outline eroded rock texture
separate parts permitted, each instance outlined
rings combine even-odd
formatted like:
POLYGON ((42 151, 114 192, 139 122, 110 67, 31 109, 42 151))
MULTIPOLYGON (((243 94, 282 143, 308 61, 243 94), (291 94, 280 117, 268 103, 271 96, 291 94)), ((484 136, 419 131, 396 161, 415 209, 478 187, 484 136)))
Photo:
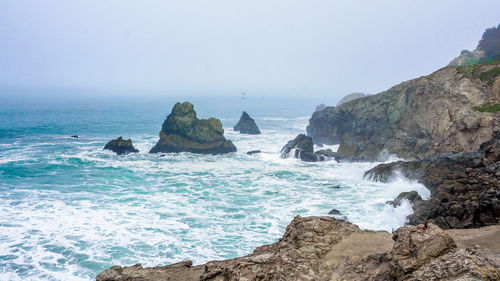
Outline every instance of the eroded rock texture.
POLYGON ((192 104, 188 102, 176 103, 171 112, 167 117, 162 126, 160 133, 160 138, 156 145, 149 152, 154 153, 162 152, 166 153, 173 152, 188 152, 204 154, 222 154, 236 151, 236 148, 232 142, 224 137, 224 132, 221 121, 215 118, 203 119, 198 119, 195 112, 192 104))
POLYGON ((379 159, 384 155, 393 154, 406 159, 422 159, 438 153, 457 151, 467 151, 477 148, 479 144, 489 139, 500 130, 500 114, 492 112, 478 110, 477 106, 500 104, 500 64, 485 64, 471 66, 447 67, 439 70, 430 75, 404 82, 384 92, 378 94, 356 99, 336 107, 328 107, 313 114, 307 128, 307 134, 312 137, 315 143, 340 144, 337 154, 340 158, 358 161, 371 161, 379 159))
POLYGON ((431 198, 427 200, 413 200, 414 213, 408 217, 410 224, 419 224, 425 221, 433 222, 443 228, 468 228, 500 223, 500 133, 490 140, 482 144, 478 150, 462 153, 452 153, 437 155, 423 160, 411 161, 401 161, 379 165, 365 173, 365 177, 378 181, 388 182, 398 173, 410 179, 419 181, 431 191, 431 198))
POLYGON ((228 260, 214 261, 198 266, 192 266, 190 261, 163 267, 145 268, 139 265, 128 267, 113 267, 97 275, 97 281, 111 281, 176 280, 183 281, 206 280, 216 281, 239 280, 243 281, 258 280, 315 280, 322 281, 345 280, 499 280, 499 252, 486 249, 457 249, 454 240, 441 229, 433 224, 403 227, 394 232, 393 236, 383 231, 360 230, 356 225, 329 217, 301 217, 297 216, 293 220, 280 240, 275 243, 258 247, 252 254, 242 257, 228 260), (476 279, 463 279, 470 277, 476 279))

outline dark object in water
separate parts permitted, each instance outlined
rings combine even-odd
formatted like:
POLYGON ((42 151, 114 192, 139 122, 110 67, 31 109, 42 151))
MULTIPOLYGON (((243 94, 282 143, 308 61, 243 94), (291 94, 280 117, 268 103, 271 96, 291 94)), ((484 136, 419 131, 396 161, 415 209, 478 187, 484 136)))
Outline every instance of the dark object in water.
POLYGON ((261 153, 261 150, 251 150, 253 151, 248 151, 247 154, 249 155, 258 154, 256 153, 261 153))
POLYGON ((332 209, 328 214, 333 215, 341 215, 341 212, 340 211, 336 209, 332 209))
POLYGON ((77 139, 78 137, 78 135, 72 135, 71 138, 73 138, 77 139))
POLYGON ((118 139, 109 141, 105 146, 104 149, 107 149, 112 151, 119 155, 121 155, 131 153, 135 153, 139 152, 138 150, 134 148, 131 139, 125 140, 120 136, 118 139))

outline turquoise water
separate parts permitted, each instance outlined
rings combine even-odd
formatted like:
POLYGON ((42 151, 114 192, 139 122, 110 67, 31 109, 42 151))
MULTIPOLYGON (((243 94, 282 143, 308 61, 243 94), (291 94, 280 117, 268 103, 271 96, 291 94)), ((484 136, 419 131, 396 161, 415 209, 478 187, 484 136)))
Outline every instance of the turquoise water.
POLYGON ((325 215, 333 208, 340 210, 348 219, 364 228, 390 230, 403 224, 405 216, 412 211, 407 203, 396 209, 383 204, 403 191, 417 189, 424 197, 429 193, 423 186, 400 179, 390 184, 373 183, 362 179, 363 172, 377 163, 305 163, 295 159, 280 159, 280 149, 288 141, 304 131, 315 105, 323 101, 297 100, 286 98, 199 98, 123 99, 76 98, 63 100, 1 98, 0 110, 0 280, 93 280, 97 273, 115 264, 128 265, 140 262, 146 266, 162 265, 188 259, 198 264, 211 260, 229 258, 249 254, 256 246, 277 241, 294 215, 325 215), (220 118, 226 130, 225 135, 239 148, 236 153, 215 156, 184 153, 162 155, 146 153, 155 144, 162 123, 176 101, 193 101, 199 118, 215 117, 220 118), (119 157, 102 149, 106 142, 119 136, 132 139, 139 153, 119 157), (256 121, 264 134, 256 136, 241 135, 230 130, 238 120, 242 110, 246 110, 256 121), (251 156, 245 152, 259 148, 263 153, 251 156), (78 139, 69 138, 73 134, 79 135, 78 139))

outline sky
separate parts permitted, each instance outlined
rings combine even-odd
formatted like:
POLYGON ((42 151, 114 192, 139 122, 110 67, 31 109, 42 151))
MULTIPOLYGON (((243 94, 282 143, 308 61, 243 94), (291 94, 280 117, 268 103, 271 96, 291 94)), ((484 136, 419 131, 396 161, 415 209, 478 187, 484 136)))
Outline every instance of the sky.
MULTIPOLYGON (((0 94, 9 95, 9 89, 44 89, 48 92, 59 89, 85 89, 87 93, 119 92, 131 95, 230 95, 245 92, 249 95, 320 97, 334 101, 351 92, 377 93, 403 81, 429 74, 444 66, 464 49, 474 49, 485 29, 500 24, 499 0, 484 0, 470 1, 454 0, 426 1, 388 0, 384 1, 334 0, 266 0, 238 1, 230 0, 180 1, 72 0, 30 0, 18 1, 0 0, 0 89, 0 94)), ((72 93, 65 90, 61 95, 72 93)))

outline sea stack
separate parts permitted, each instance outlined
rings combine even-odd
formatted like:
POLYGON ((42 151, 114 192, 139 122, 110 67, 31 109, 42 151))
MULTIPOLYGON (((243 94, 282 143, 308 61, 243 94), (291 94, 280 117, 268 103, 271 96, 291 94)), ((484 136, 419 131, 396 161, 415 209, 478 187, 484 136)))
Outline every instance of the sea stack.
POLYGON ((165 153, 176 152, 189 152, 203 154, 223 154, 236 151, 236 148, 232 142, 224 137, 224 132, 221 121, 215 118, 203 119, 198 119, 195 112, 192 104, 188 102, 181 103, 177 102, 165 121, 159 134, 160 138, 156 145, 150 151, 150 153, 156 153, 161 152, 165 153))
POLYGON ((239 121, 236 126, 234 126, 233 130, 236 131, 240 132, 242 134, 251 134, 256 135, 261 133, 253 118, 252 119, 244 110, 239 121))
POLYGON ((120 136, 120 137, 114 140, 109 141, 105 146, 104 149, 110 150, 114 152, 119 155, 121 155, 131 153, 135 153, 139 152, 138 150, 133 147, 131 139, 125 140, 120 136))

